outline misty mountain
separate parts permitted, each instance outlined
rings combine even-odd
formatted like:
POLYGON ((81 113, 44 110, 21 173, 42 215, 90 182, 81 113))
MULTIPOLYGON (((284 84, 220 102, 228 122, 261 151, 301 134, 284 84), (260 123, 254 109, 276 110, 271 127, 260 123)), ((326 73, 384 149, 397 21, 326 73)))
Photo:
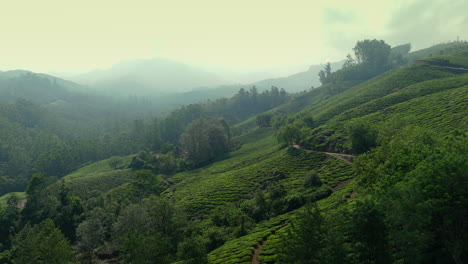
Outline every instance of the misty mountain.
MULTIPOLYGON (((284 88, 287 92, 296 92, 300 91, 307 90, 312 87, 317 87, 321 85, 320 80, 319 82, 318 72, 324 68, 324 65, 311 65, 307 71, 301 72, 285 77, 267 79, 260 81, 252 83, 251 86, 255 85, 259 90, 269 89, 272 85, 280 88, 284 88)), ((343 61, 331 63, 331 67, 333 71, 335 71, 342 68, 343 61)))
POLYGON ((148 94, 165 93, 186 92, 198 87, 218 86, 225 83, 222 78, 215 74, 207 72, 201 69, 178 62, 170 60, 158 58, 152 59, 141 59, 121 62, 112 66, 111 68, 103 70, 96 70, 69 78, 73 81, 92 86, 101 91, 114 93, 123 93, 123 95, 134 94, 148 94))
POLYGON ((26 99, 41 104, 48 104, 60 101, 70 101, 77 100, 77 97, 83 97, 82 93, 90 92, 89 88, 85 86, 77 84, 73 82, 61 79, 50 75, 22 70, 14 70, 8 71, 0 72, 0 101, 14 101, 18 99, 26 99))

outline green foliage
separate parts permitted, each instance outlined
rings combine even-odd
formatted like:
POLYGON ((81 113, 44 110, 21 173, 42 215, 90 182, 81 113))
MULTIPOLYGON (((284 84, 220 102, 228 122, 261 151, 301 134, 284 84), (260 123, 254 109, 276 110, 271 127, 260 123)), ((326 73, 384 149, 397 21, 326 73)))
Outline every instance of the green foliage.
POLYGON ((291 146, 295 144, 300 144, 303 137, 303 133, 302 132, 297 126, 293 125, 287 125, 280 128, 277 133, 277 141, 285 143, 291 146))
POLYGON ((421 59, 432 56, 445 54, 446 55, 450 55, 459 54, 465 52, 466 52, 468 45, 467 43, 462 43, 454 41, 455 42, 449 42, 443 43, 424 49, 412 52, 409 55, 408 53, 409 63, 413 63, 418 60, 421 59))
POLYGON ((121 212, 114 224, 113 231, 115 241, 122 252, 124 260, 128 263, 169 263, 174 260, 174 256, 176 252, 176 246, 179 241, 180 230, 177 216, 169 202, 153 197, 144 201, 143 205, 134 204, 127 207, 121 212))
POLYGON ((358 121, 355 123, 351 123, 348 128, 351 142, 351 148, 354 153, 360 154, 368 151, 377 145, 377 131, 368 123, 362 123, 358 121))
MULTIPOLYGON (((421 61, 424 62, 435 65, 459 68, 461 67, 466 68, 468 67, 468 54, 461 54, 459 55, 446 55, 434 56, 427 58, 422 59, 421 61)), ((466 50, 468 51, 468 46, 466 50)))
POLYGON ((388 232, 385 223, 384 214, 372 200, 364 200, 362 201, 357 201, 350 215, 350 224, 349 231, 351 235, 350 237, 353 243, 352 248, 354 252, 356 260, 356 263, 367 263, 380 264, 391 263, 390 252, 389 254, 388 232))
POLYGON ((230 129, 226 122, 222 119, 213 119, 200 119, 196 120, 189 125, 181 136, 180 143, 187 153, 187 158, 195 164, 199 165, 212 159, 229 150, 230 144, 230 129))
POLYGON ((139 170, 144 169, 150 170, 155 173, 171 174, 189 169, 194 165, 186 160, 182 158, 177 156, 175 151, 172 151, 166 154, 154 153, 145 150, 140 152, 133 158, 129 167, 135 170, 139 170))
POLYGON ((360 184, 367 192, 372 191, 386 204, 386 215, 387 221, 390 225, 389 234, 391 239, 390 243, 395 249, 395 258, 407 262, 419 263, 427 258, 433 258, 443 259, 452 258, 456 263, 467 254, 462 236, 467 233, 467 224, 458 220, 465 217, 464 208, 468 202, 465 197, 463 187, 467 181, 465 153, 467 148, 466 135, 460 134, 443 139, 434 133, 429 133, 417 128, 402 130, 382 146, 360 158, 356 162, 356 168, 360 177, 360 184), (426 254, 431 247, 433 252, 432 257, 426 254))
POLYGON ((79 224, 76 231, 77 235, 77 241, 76 246, 79 253, 79 257, 82 261, 82 263, 89 264, 95 263, 95 252, 99 247, 103 245, 106 233, 105 227, 103 223, 105 223, 106 216, 104 212, 99 208, 94 210, 86 220, 79 224))
POLYGON ((358 41, 353 49, 356 59, 356 63, 361 64, 367 65, 370 67, 374 67, 378 68, 386 66, 388 61, 388 57, 392 48, 382 40, 379 41, 375 39, 371 40, 366 39, 362 41, 358 41))
POLYGON ((396 66, 405 65, 408 63, 408 53, 410 52, 411 48, 411 44, 409 43, 407 44, 400 45, 398 46, 392 47, 389 55, 389 62, 392 66, 396 66))
POLYGON ((305 175, 304 186, 308 188, 313 187, 321 186, 322 184, 322 182, 318 174, 314 171, 313 171, 311 172, 310 172, 305 175))
MULTIPOLYGON (((346 68, 333 73, 328 67, 330 82, 319 88, 292 97, 276 87, 259 94, 255 87, 249 90, 242 89, 232 98, 185 106, 159 119, 134 119, 115 124, 115 134, 96 129, 96 135, 66 132, 45 110, 30 103, 0 104, 0 176, 0 191, 5 192, 25 185, 33 174, 27 192, 27 203, 21 211, 24 200, 2 196, 3 206, 0 211, 0 262, 16 261, 21 264, 43 252, 55 259, 48 234, 60 234, 70 253, 69 240, 75 244, 76 259, 86 263, 117 261, 130 263, 252 263, 252 255, 261 243, 260 263, 459 263, 466 258, 466 223, 467 147, 466 138, 467 76, 454 74, 438 66, 420 66, 396 68, 361 84, 357 84, 391 67, 404 64, 409 50, 409 45, 393 48, 385 63, 386 44, 375 40, 357 42, 359 60, 349 56, 346 68), (322 153, 298 148, 280 148, 271 125, 284 142, 318 150, 364 153, 356 157, 335 153, 322 153), (55 184, 56 178, 94 160, 138 152, 138 154, 121 158, 120 164, 113 158, 82 167, 55 184), (231 132, 225 120, 209 116, 221 116, 233 123, 251 117, 231 132), (46 233, 38 229, 49 218, 56 222, 46 233), (251 115, 273 108, 275 114, 251 115), (317 207, 301 207, 309 201, 316 201, 317 207), (306 107, 305 111, 290 116, 287 112, 296 112, 306 107), (190 171, 194 163, 201 167, 190 171), (288 98, 294 98, 280 107, 288 98), (306 142, 305 135, 313 137, 306 142)), ((451 52, 438 58, 463 61, 463 57, 451 52)))
POLYGON ((28 225, 23 228, 15 237, 13 241, 12 252, 13 250, 13 257, 12 261, 14 264, 41 263, 62 264, 67 263, 71 263, 72 257, 72 250, 70 243, 55 225, 51 219, 48 219, 43 222, 32 227, 28 225))
POLYGON ((323 245, 323 218, 318 208, 314 205, 307 205, 303 212, 299 212, 295 220, 287 231, 286 235, 282 240, 282 248, 280 260, 281 263, 296 263, 305 264, 320 263, 320 251, 323 245))
POLYGON ((139 170, 132 173, 133 181, 132 183, 136 190, 136 192, 140 198, 140 199, 147 196, 154 195, 159 195, 162 189, 162 183, 163 181, 161 177, 152 173, 151 171, 147 170, 139 170))
POLYGON ((38 193, 47 186, 47 182, 45 174, 41 173, 42 174, 34 174, 33 176, 30 180, 28 186, 26 190, 26 194, 29 195, 33 195, 38 193))
POLYGON ((122 159, 119 157, 114 156, 109 159, 109 166, 114 169, 117 169, 118 166, 122 164, 122 159))
POLYGON ((437 79, 451 76, 453 75, 439 68, 433 67, 409 67, 405 68, 396 68, 368 81, 354 87, 312 108, 314 118, 317 123, 322 123, 345 111, 361 105, 362 104, 392 93, 402 89, 412 84, 433 79, 437 79))
POLYGON ((256 116, 256 122, 259 127, 270 127, 271 125, 271 120, 273 116, 271 113, 264 113, 256 116))
POLYGON ((320 82, 323 84, 330 83, 333 81, 332 78, 332 71, 330 63, 329 62, 324 66, 324 70, 322 70, 318 73, 320 82))
POLYGON ((194 237, 185 240, 178 245, 178 249, 177 253, 178 259, 183 261, 180 263, 187 264, 207 264, 208 260, 205 248, 200 238, 194 237))

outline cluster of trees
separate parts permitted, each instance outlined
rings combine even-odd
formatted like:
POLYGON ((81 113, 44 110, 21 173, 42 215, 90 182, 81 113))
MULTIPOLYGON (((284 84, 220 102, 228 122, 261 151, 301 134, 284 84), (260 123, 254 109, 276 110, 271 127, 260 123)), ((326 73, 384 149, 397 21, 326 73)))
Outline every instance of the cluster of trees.
POLYGON ((344 63, 343 68, 333 73, 329 63, 326 64, 324 70, 319 71, 319 77, 322 84, 335 84, 339 82, 349 81, 358 82, 366 80, 383 72, 393 67, 407 64, 409 60, 408 58, 408 54, 411 48, 410 44, 401 45, 393 48, 382 40, 367 40, 358 41, 353 49, 354 55, 348 54, 344 63))
MULTIPOLYGON (((160 171, 173 172, 187 168, 180 159, 184 148, 191 163, 198 165, 229 149, 231 133, 228 128, 228 123, 234 123, 283 103, 289 98, 286 92, 275 87, 260 93, 253 87, 248 91, 242 89, 232 98, 187 105, 173 111, 167 117, 135 119, 130 116, 114 114, 110 115, 104 123, 113 125, 103 125, 98 122, 105 113, 97 110, 95 119, 80 120, 79 111, 87 111, 87 104, 74 112, 69 109, 60 114, 54 113, 54 109, 47 108, 23 99, 17 100, 12 103, 0 103, 0 195, 10 192, 24 190, 31 175, 35 173, 44 173, 49 176, 61 177, 82 165, 114 156, 128 155, 145 149, 162 154, 158 156, 160 171), (189 141, 199 134, 197 141, 211 142, 209 147, 205 142, 200 149, 189 141), (217 121, 206 119, 214 116, 223 117, 225 121, 217 121), (177 151, 167 151, 168 144, 176 147, 177 151)), ((52 81, 40 79, 50 87, 52 81)), ((30 79, 37 80, 32 74, 30 79)))
MULTIPOLYGON (((119 130, 110 131, 100 136, 92 131, 89 133, 74 131, 74 125, 69 126, 70 121, 59 117, 45 108, 25 100, 19 100, 13 103, 0 103, 0 195, 8 192, 24 190, 31 175, 35 173, 44 173, 50 176, 61 177, 84 164, 100 160, 117 155, 127 155, 136 152, 144 147, 145 142, 135 137, 140 131, 138 125, 125 121, 120 121, 122 125, 119 130)), ((96 127, 95 130, 101 130, 96 127)))
POLYGON ((316 206, 311 205, 300 213, 283 239, 283 263, 461 263, 468 256, 466 237, 468 233, 467 214, 468 201, 466 195, 468 165, 465 154, 468 149, 466 134, 458 132, 444 138, 416 127, 411 127, 398 132, 385 139, 382 145, 357 158, 355 162, 355 171, 358 178, 358 190, 360 195, 353 204, 348 203, 337 209, 321 213, 316 206))
POLYGON ((85 199, 73 195, 65 182, 58 190, 46 188, 49 179, 42 174, 36 174, 30 181, 27 191, 27 203, 22 211, 17 199, 11 198, 6 207, 0 209, 0 263, 77 263, 97 263, 98 259, 112 259, 118 254, 125 263, 171 263, 178 260, 184 263, 207 263, 205 243, 202 239, 192 236, 184 213, 169 201, 158 196, 167 186, 161 178, 147 170, 134 171, 132 181, 121 187, 119 198, 102 195, 85 199))

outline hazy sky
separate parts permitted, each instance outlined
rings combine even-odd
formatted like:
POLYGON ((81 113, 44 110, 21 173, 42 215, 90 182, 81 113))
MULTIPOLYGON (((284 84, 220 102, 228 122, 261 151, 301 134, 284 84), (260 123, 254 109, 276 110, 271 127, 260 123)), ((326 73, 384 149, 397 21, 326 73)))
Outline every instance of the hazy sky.
POLYGON ((319 1, 315 0, 184 0, 124 0, 75 0, 0 0, 0 70, 23 69, 42 72, 55 71, 80 71, 107 67, 119 61, 140 58, 160 57, 207 66, 219 65, 225 68, 256 70, 284 65, 316 64, 343 59, 358 40, 366 38, 382 38, 392 45, 411 42, 416 49, 444 41, 453 40, 458 36, 462 39, 468 39, 468 0, 420 0, 410 1, 390 0, 386 1, 372 0, 319 1))

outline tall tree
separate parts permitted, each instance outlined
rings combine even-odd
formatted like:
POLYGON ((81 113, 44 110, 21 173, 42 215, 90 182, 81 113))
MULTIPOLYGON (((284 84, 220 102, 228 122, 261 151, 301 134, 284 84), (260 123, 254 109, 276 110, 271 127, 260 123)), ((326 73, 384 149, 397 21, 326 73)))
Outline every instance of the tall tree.
POLYGON ((323 217, 315 204, 305 206, 304 211, 299 213, 295 221, 291 225, 291 226, 283 240, 283 244, 281 252, 281 263, 307 264, 320 263, 320 252, 323 245, 324 234, 323 225, 323 217))
POLYGON ((43 222, 33 227, 26 225, 24 229, 14 237, 12 250, 14 255, 13 259, 13 263, 16 264, 43 263, 58 264, 70 263, 72 259, 72 249, 70 243, 55 225, 51 219, 48 219, 43 222))
POLYGON ((391 47, 382 40, 369 40, 367 39, 362 41, 358 41, 353 50, 355 54, 355 57, 358 64, 365 64, 370 66, 377 67, 381 68, 387 66, 388 58, 390 53, 391 47))
POLYGON ((194 121, 187 127, 182 135, 180 140, 182 148, 186 150, 188 159, 198 165, 211 159, 229 150, 230 142, 230 132, 228 124, 222 119, 208 118, 206 119, 199 119, 194 121))
POLYGON ((358 262, 356 263, 375 264, 380 264, 391 263, 391 260, 389 252, 388 233, 384 218, 384 214, 372 200, 367 199, 363 201, 357 201, 353 211, 352 210, 350 218, 351 220, 351 239, 354 241, 353 246, 357 256, 358 262))
POLYGON ((332 72, 331 65, 329 62, 324 66, 324 70, 322 70, 318 73, 320 82, 323 84, 325 84, 331 82, 332 72))

